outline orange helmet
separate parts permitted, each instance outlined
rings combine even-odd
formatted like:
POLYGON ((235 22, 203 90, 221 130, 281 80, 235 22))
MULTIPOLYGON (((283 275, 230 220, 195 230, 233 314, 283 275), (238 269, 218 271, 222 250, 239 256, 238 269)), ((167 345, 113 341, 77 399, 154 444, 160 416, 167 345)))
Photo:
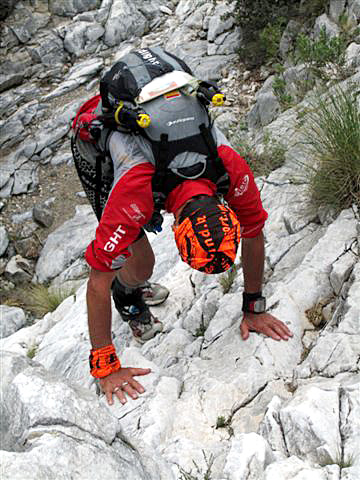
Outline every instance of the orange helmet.
POLYGON ((179 225, 174 227, 175 239, 182 260, 195 269, 208 274, 214 274, 223 272, 230 268, 234 263, 240 239, 240 224, 234 212, 228 207, 220 203, 216 197, 204 196, 199 196, 190 201, 183 209, 180 215, 179 221, 179 225))

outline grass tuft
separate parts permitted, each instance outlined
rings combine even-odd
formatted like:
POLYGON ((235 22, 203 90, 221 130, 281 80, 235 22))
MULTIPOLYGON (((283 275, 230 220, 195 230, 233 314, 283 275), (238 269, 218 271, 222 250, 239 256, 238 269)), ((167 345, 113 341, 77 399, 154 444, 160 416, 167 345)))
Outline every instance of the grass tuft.
POLYGON ((222 288, 223 294, 225 294, 229 292, 234 281, 237 275, 239 269, 239 265, 235 264, 233 266, 224 273, 219 276, 219 282, 222 288))
POLYGON ((224 428, 226 429, 230 437, 234 435, 234 431, 231 425, 232 418, 231 414, 227 419, 223 416, 219 416, 217 419, 216 426, 215 428, 217 429, 224 428))
POLYGON ((212 453, 208 458, 204 450, 202 452, 204 457, 206 470, 204 471, 199 467, 195 461, 192 461, 195 467, 195 471, 193 474, 192 469, 189 473, 180 467, 180 480, 211 480, 211 472, 212 468, 215 458, 212 453))
POLYGON ((309 183, 311 203, 316 207, 324 206, 333 208, 336 212, 354 205, 360 206, 360 121, 359 98, 360 88, 356 86, 351 86, 345 90, 337 87, 326 97, 321 97, 313 101, 311 110, 306 116, 306 120, 303 130, 307 147, 315 161, 313 165, 305 164, 305 174, 309 183))
POLYGON ((38 318, 41 318, 49 312, 53 312, 67 297, 74 294, 74 289, 49 288, 44 285, 37 284, 35 285, 31 285, 25 288, 17 290, 12 297, 7 299, 6 303, 10 306, 16 306, 21 308, 30 312, 38 318))
POLYGON ((348 468, 355 464, 355 455, 351 454, 350 454, 346 456, 344 455, 338 451, 334 457, 329 456, 323 460, 320 464, 321 467, 324 467, 328 465, 337 465, 342 469, 348 468))
POLYGON ((37 352, 38 348, 38 347, 39 346, 35 345, 31 347, 30 346, 27 352, 27 354, 28 358, 33 359, 37 352))

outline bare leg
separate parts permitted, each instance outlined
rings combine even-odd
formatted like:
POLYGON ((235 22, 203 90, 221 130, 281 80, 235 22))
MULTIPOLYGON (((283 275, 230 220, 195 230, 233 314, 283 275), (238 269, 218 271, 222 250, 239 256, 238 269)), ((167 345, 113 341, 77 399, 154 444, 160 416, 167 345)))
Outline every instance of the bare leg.
POLYGON ((155 261, 154 253, 146 236, 146 234, 129 247, 132 254, 127 260, 124 266, 117 275, 122 283, 129 286, 137 286, 143 283, 151 277, 155 261))

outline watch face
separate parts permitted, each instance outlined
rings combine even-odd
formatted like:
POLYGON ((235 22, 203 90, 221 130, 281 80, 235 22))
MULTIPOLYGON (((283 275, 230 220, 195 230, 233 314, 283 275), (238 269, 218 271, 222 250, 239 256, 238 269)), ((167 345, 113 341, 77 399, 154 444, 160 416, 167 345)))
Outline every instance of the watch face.
POLYGON ((252 302, 252 311, 255 313, 261 313, 265 312, 266 308, 266 299, 263 297, 261 297, 256 300, 252 302))

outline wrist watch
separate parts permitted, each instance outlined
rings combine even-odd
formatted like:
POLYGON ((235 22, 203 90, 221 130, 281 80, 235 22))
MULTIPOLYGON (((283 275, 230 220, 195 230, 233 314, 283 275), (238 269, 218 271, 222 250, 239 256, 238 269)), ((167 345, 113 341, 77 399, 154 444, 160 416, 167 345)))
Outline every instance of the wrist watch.
POLYGON ((266 312, 266 298, 262 296, 262 292, 250 293, 243 292, 243 302, 242 311, 245 312, 257 314, 266 312))

